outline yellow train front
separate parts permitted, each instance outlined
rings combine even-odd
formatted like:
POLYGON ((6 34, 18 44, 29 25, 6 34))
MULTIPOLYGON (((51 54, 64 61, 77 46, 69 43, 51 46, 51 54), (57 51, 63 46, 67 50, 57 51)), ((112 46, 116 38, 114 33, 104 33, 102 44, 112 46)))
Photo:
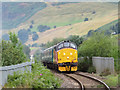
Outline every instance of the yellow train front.
POLYGON ((58 44, 51 47, 45 50, 44 51, 42 57, 43 57, 42 60, 43 58, 43 63, 47 65, 49 68, 53 68, 58 70, 62 72, 63 71, 77 71, 78 60, 77 47, 73 42, 68 41, 64 41, 59 43, 58 44))

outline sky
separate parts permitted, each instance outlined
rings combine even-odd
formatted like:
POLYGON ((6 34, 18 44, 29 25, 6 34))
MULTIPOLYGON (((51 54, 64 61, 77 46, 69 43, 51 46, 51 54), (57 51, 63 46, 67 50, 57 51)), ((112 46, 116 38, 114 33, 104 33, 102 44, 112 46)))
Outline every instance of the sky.
POLYGON ((119 2, 120 0, 0 0, 2 2, 119 2))

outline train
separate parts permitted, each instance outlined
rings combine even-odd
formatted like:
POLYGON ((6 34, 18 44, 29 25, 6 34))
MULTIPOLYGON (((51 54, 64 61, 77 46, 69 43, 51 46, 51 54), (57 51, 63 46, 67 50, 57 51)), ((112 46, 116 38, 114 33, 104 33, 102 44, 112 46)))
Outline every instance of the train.
POLYGON ((53 46, 42 51, 42 55, 41 53, 42 59, 42 63, 49 68, 55 69, 61 72, 68 71, 77 71, 78 62, 78 58, 77 45, 74 43, 70 41, 63 41, 53 46))

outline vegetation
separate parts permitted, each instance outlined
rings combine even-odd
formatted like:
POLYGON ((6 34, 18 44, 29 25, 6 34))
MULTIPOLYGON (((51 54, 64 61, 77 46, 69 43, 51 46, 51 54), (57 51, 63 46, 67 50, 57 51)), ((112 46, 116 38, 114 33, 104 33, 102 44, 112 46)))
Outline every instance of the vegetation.
MULTIPOLYGON (((92 63, 90 59, 86 57, 84 57, 84 58, 78 61, 78 70, 83 72, 87 72, 89 69, 90 74, 91 73, 93 72, 90 72, 89 67, 92 67, 92 63)), ((92 70, 91 69, 91 71, 92 71, 92 70)))
MULTIPOLYGON (((93 70, 94 73, 94 69, 92 65, 92 58, 93 56, 106 57, 114 57, 114 59, 118 59, 118 49, 117 38, 112 36, 104 35, 104 33, 93 33, 91 37, 90 37, 86 40, 79 46, 78 51, 79 57, 85 57, 90 58, 86 60, 86 59, 83 60, 79 62, 79 70, 84 70, 85 67, 85 71, 87 71, 91 72, 93 70)), ((120 67, 115 60, 115 69, 117 72, 119 67, 120 67)))
POLYGON ((56 6, 63 5, 71 2, 58 2, 56 3, 52 3, 52 6, 56 6))
POLYGON ((88 18, 85 18, 84 21, 88 21, 88 18))
POLYGON ((23 29, 19 31, 18 32, 18 38, 22 41, 20 42, 24 43, 28 40, 28 36, 29 34, 27 30, 23 29))
POLYGON ((81 43, 82 45, 83 39, 84 41, 83 37, 80 37, 79 35, 70 35, 67 39, 67 40, 71 40, 70 41, 75 43, 77 46, 78 47, 81 43))
POLYGON ((9 36, 10 40, 8 41, 2 40, 1 44, 0 42, 0 47, 1 45, 3 46, 1 47, 0 48, 0 50, 2 50, 1 54, 2 52, 2 58, 1 62, 2 66, 6 66, 13 65, 20 63, 21 63, 27 60, 27 59, 24 53, 23 54, 23 49, 22 45, 18 40, 16 35, 14 34, 16 33, 9 33, 9 36))
POLYGON ((109 57, 112 57, 117 58, 118 54, 118 51, 117 38, 110 36, 105 35, 102 33, 94 33, 94 35, 93 35, 89 38, 87 39, 89 40, 84 41, 83 44, 81 44, 78 50, 79 51, 79 55, 84 56, 92 57, 93 56, 109 57))
POLYGON ((61 80, 55 77, 54 74, 51 73, 50 70, 46 69, 40 62, 38 63, 36 63, 32 65, 32 72, 28 72, 28 71, 24 73, 19 73, 17 72, 13 74, 15 75, 9 75, 8 79, 8 83, 3 87, 8 88, 14 88, 12 87, 17 88, 59 88, 60 86, 61 80))
POLYGON ((108 75, 107 77, 106 75, 106 80, 103 81, 110 87, 117 87, 118 85, 118 75, 108 75))
POLYGON ((54 39, 50 42, 48 41, 45 46, 47 47, 47 48, 57 44, 58 43, 66 39, 63 38, 56 38, 54 39))
POLYGON ((30 57, 30 48, 28 46, 24 45, 23 46, 23 51, 27 58, 29 59, 30 57))
POLYGON ((3 19, 3 23, 2 28, 5 29, 9 29, 17 27, 20 23, 22 23, 27 20, 32 16, 34 15, 32 14, 34 14, 38 11, 43 9, 47 7, 47 5, 43 2, 34 2, 36 3, 30 2, 23 2, 25 3, 17 2, 3 2, 2 5, 2 9, 3 13, 2 11, 3 18, 2 16, 3 19))
POLYGON ((39 25, 37 29, 38 29, 39 32, 43 32, 50 29, 50 27, 45 25, 39 25))
POLYGON ((91 33, 98 32, 104 32, 105 34, 105 35, 118 34, 120 31, 120 29, 117 27, 119 26, 118 23, 119 25, 118 21, 120 20, 115 20, 107 24, 102 26, 95 30, 89 30, 88 34, 86 35, 89 37, 93 34, 91 33))
POLYGON ((34 33, 32 37, 33 41, 36 41, 39 37, 37 33, 34 33))
POLYGON ((70 40, 68 41, 74 42, 78 47, 81 43, 82 45, 82 43, 84 39, 78 35, 71 35, 67 38, 54 38, 51 42, 47 42, 46 45, 47 48, 57 44, 58 43, 65 40, 70 40))

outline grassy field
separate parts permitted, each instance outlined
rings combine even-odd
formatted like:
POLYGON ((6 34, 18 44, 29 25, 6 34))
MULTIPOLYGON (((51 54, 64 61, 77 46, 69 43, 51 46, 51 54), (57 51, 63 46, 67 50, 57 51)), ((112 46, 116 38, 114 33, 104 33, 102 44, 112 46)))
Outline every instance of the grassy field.
POLYGON ((2 5, 2 28, 5 29, 10 29, 18 27, 19 25, 20 24, 26 21, 27 20, 37 12, 45 8, 46 8, 46 4, 45 3, 41 3, 40 2, 38 3, 39 2, 35 3, 27 2, 29 3, 21 2, 3 2, 2 5))
POLYGON ((45 42, 50 41, 53 39, 57 37, 61 37, 65 38, 69 36, 70 35, 82 35, 80 36, 87 34, 89 30, 95 30, 100 27, 115 20, 117 20, 118 12, 118 8, 116 4, 110 3, 86 3, 88 2, 84 3, 83 2, 81 3, 69 3, 62 5, 56 6, 52 6, 51 3, 47 3, 47 7, 44 9, 38 12, 34 15, 28 20, 25 22, 20 24, 20 26, 14 29, 9 30, 12 31, 16 32, 23 28, 26 29, 28 29, 31 24, 31 21, 34 20, 33 28, 30 30, 34 31, 38 31, 37 29, 38 25, 46 25, 51 27, 51 29, 44 32, 43 33, 37 32, 39 36, 39 38, 38 40, 33 42, 31 40, 27 40, 29 41, 25 43, 27 44, 31 44, 36 43, 40 44, 41 43, 47 43, 45 42), (88 21, 84 22, 85 17, 86 18, 88 18, 88 21), (52 28, 55 26, 57 26, 57 28, 52 28))

